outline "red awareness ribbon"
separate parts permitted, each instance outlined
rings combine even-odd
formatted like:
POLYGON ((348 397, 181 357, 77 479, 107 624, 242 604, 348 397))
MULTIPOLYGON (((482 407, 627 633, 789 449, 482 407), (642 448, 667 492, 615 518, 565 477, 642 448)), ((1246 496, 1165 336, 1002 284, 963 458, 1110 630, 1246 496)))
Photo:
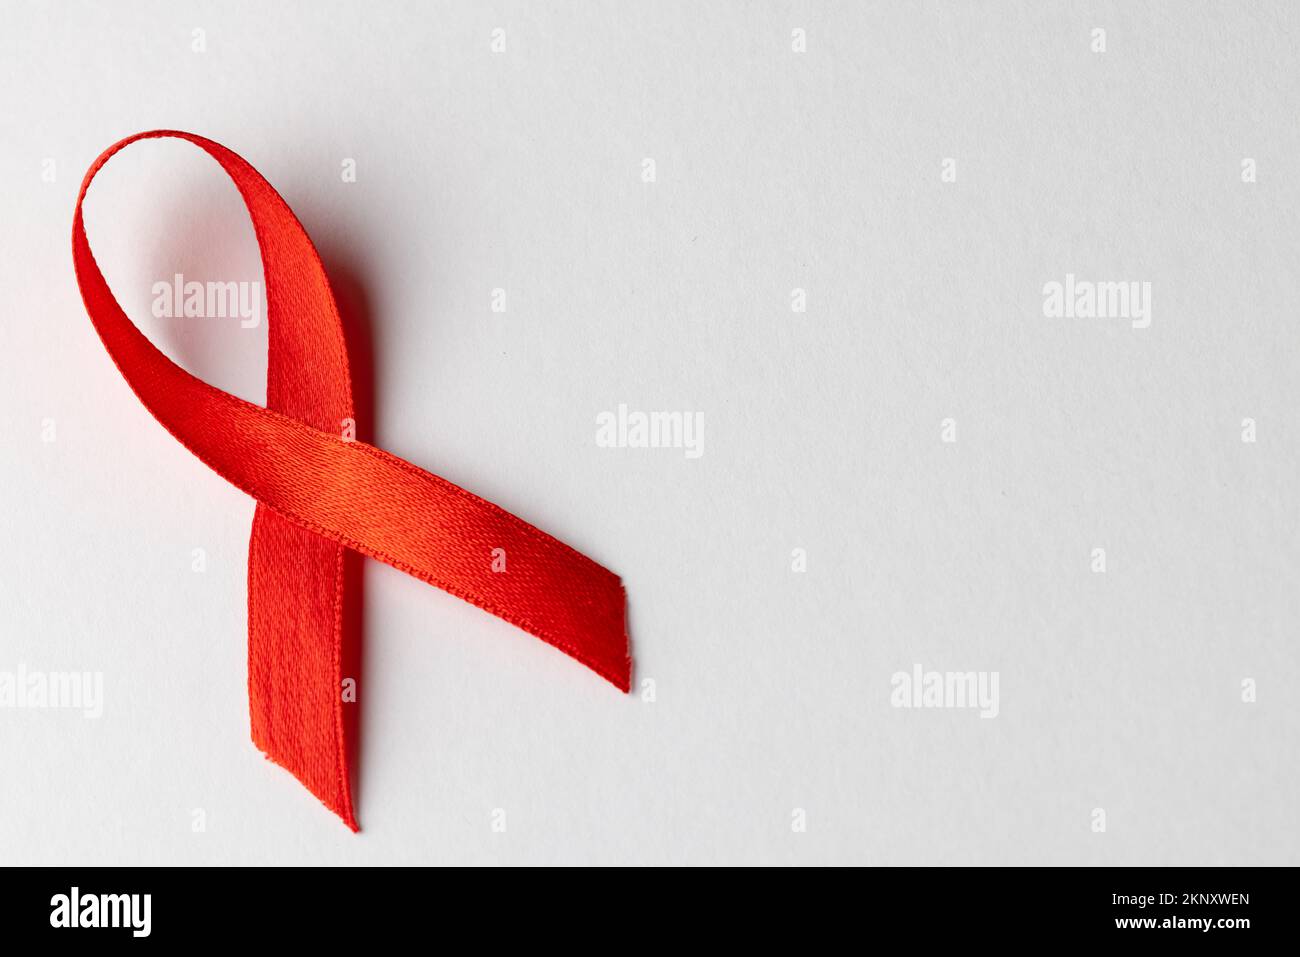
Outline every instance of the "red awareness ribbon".
POLYGON ((343 701, 345 549, 379 560, 486 610, 569 654, 625 692, 631 687, 624 591, 618 576, 516 516, 375 446, 344 438, 345 422, 354 418, 348 358, 339 314, 319 254, 289 206, 248 162, 212 140, 184 132, 160 130, 136 134, 109 147, 89 168, 78 194, 71 241, 76 275, 88 315, 115 364, 141 402, 174 437, 214 471, 257 501, 249 545, 248 584, 250 722, 253 742, 292 774, 355 831, 358 827, 351 800, 343 701), (257 406, 207 384, 172 362, 132 323, 114 298, 92 254, 84 228, 82 204, 93 177, 115 153, 139 139, 181 138, 208 152, 234 181, 252 218, 263 264, 269 326, 267 406, 257 406), (492 570, 493 549, 505 549, 508 571, 492 570))

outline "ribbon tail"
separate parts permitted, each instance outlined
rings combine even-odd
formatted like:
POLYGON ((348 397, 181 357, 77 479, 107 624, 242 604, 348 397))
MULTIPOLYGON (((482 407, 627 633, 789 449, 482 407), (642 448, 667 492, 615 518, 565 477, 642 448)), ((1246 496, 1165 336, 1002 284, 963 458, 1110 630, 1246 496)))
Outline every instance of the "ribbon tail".
POLYGON ((345 641, 343 610, 347 598, 343 572, 346 549, 283 518, 259 503, 255 512, 250 538, 248 572, 248 678, 251 739, 267 758, 287 770, 353 831, 359 830, 352 803, 343 692, 345 641))

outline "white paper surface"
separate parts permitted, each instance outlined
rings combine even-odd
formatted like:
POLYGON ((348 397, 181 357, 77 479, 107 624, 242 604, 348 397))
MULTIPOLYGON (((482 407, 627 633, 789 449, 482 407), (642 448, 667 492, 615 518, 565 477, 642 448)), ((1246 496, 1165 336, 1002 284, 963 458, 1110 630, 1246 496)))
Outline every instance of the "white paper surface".
MULTIPOLYGON (((4 4, 0 8, 0 284, 5 348, 0 349, 0 670, 101 672, 103 716, 39 707, 0 707, 0 863, 442 863, 1297 864, 1297 455, 1300 14, 1291 3, 699 4, 4 4), (141 407, 105 355, 81 306, 68 251, 73 200, 89 162, 118 137, 161 126, 210 136, 248 158, 289 201, 320 249, 346 311, 368 328, 376 444, 505 506, 619 572, 629 589, 636 690, 628 698, 541 641, 386 566, 366 564, 360 834, 353 835, 247 740, 245 557, 252 503, 190 456, 141 407), (596 416, 618 408, 700 413, 703 452, 597 447, 596 416), (1086 281, 1151 283, 1150 321, 1044 317, 1044 284, 1086 281), (998 673, 997 717, 966 708, 894 708, 892 676, 923 671, 998 673)), ((91 243, 121 304, 168 354, 208 381, 255 401, 264 397, 265 332, 228 319, 154 319, 151 288, 159 280, 261 282, 256 243, 237 194, 212 161, 185 143, 132 146, 98 177, 86 210, 91 243)))

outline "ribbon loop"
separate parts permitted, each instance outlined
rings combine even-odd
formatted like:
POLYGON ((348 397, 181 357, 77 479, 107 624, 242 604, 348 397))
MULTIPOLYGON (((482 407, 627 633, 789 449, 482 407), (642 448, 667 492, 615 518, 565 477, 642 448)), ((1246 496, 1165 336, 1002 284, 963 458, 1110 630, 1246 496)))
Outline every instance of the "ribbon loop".
POLYGON ((354 830, 341 695, 345 549, 355 550, 445 590, 552 644, 625 691, 631 687, 623 588, 617 576, 520 518, 428 472, 365 442, 344 440, 342 425, 355 416, 342 325, 323 265, 308 235, 286 203, 249 163, 214 141, 180 131, 152 131, 129 137, 108 148, 89 168, 77 198, 72 235, 74 267, 86 309, 105 347, 138 398, 173 436, 213 470, 257 501, 249 552, 249 690, 252 739, 270 758, 286 768, 354 830), (185 139, 211 155, 234 181, 249 211, 263 261, 269 325, 267 407, 260 407, 207 384, 172 362, 131 322, 113 296, 90 250, 81 207, 93 177, 116 152, 138 140, 162 137, 185 139), (492 570, 493 549, 507 550, 508 573, 492 570))

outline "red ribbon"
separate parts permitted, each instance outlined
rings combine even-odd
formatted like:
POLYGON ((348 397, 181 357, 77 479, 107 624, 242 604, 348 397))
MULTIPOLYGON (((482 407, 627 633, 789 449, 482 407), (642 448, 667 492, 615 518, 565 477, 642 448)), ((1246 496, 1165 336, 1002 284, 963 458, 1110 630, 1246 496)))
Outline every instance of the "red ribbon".
POLYGON ((182 131, 151 131, 128 137, 105 150, 88 170, 77 199, 72 236, 74 267, 86 309, 106 349, 141 402, 176 439, 226 480, 256 499, 248 566, 250 718, 253 743, 290 772, 354 830, 342 698, 346 548, 377 559, 470 602, 563 650, 626 692, 631 687, 624 591, 616 575, 514 515, 375 446, 343 438, 344 421, 353 419, 352 388, 341 322, 324 268, 309 237, 285 201, 249 163, 217 143, 182 131), (263 260, 269 327, 267 407, 256 406, 209 385, 173 363, 142 334, 117 304, 92 254, 84 228, 82 204, 92 179, 110 157, 133 141, 163 137, 186 139, 211 155, 234 181, 250 213, 263 260), (492 570, 493 549, 505 549, 508 571, 492 570))

